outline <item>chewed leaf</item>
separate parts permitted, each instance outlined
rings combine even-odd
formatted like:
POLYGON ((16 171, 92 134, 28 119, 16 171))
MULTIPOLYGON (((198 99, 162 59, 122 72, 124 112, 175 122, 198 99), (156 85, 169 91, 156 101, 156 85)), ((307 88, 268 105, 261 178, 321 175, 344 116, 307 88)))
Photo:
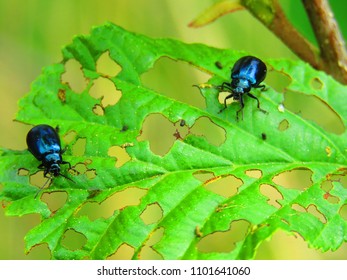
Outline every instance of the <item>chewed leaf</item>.
POLYGON ((269 70, 265 82, 267 91, 251 90, 268 114, 259 111, 255 100, 245 96, 244 120, 236 121, 236 113, 240 105, 235 101, 220 113, 224 105, 216 86, 230 81, 230 69, 237 59, 246 54, 230 50, 222 50, 199 44, 187 44, 171 39, 155 39, 129 32, 115 25, 109 23, 93 29, 90 35, 77 37, 63 49, 63 61, 44 68, 41 75, 33 82, 30 93, 20 100, 17 120, 32 125, 43 123, 59 127, 59 135, 66 150, 62 157, 72 165, 72 169, 62 168, 75 183, 58 176, 34 199, 40 183, 34 181, 43 175, 37 169, 39 162, 27 151, 0 150, 0 197, 8 215, 40 214, 43 220, 25 236, 27 251, 38 244, 47 243, 53 259, 96 259, 117 258, 121 250, 128 250, 128 256, 134 259, 143 259, 149 256, 166 259, 250 259, 255 257, 258 246, 279 230, 300 235, 310 246, 324 251, 335 250, 347 241, 346 220, 347 191, 346 184, 347 162, 347 139, 346 135, 347 107, 345 100, 347 89, 322 72, 317 72, 305 63, 283 60, 264 60, 269 70), (185 63, 192 69, 207 73, 206 81, 196 81, 188 94, 202 96, 206 106, 199 107, 167 95, 164 91, 148 88, 143 75, 158 66, 156 62, 163 57, 185 63), (325 115, 312 116, 306 110, 314 105, 307 99, 299 109, 288 101, 292 92, 297 97, 314 97, 323 109, 332 113, 332 123, 322 123, 325 115), (57 207, 49 206, 49 195, 63 194, 63 198, 57 207), (228 246, 213 245, 221 236, 229 241, 228 246), (169 144, 162 149, 156 144, 166 139, 169 144), (78 244, 70 244, 75 237, 79 240, 78 244))

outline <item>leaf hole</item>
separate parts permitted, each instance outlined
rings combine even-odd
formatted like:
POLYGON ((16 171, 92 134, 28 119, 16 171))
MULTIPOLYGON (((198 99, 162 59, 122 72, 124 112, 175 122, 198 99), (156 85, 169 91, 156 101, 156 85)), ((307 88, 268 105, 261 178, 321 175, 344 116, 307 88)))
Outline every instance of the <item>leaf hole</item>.
POLYGON ((108 155, 111 157, 113 157, 117 158, 115 165, 116 168, 119 168, 132 159, 126 151, 126 149, 119 146, 111 146, 108 151, 108 155))
POLYGON ((297 168, 292 170, 283 172, 273 177, 272 180, 274 183, 278 185, 289 189, 304 190, 308 188, 312 185, 312 174, 313 174, 311 170, 306 168, 297 168))
POLYGON ((114 253, 108 257, 107 256, 107 260, 131 260, 135 252, 135 249, 131 246, 126 243, 122 243, 121 246, 119 246, 115 253, 114 253))
POLYGON ((60 192, 62 191, 57 192, 53 191, 55 192, 46 192, 42 194, 41 199, 44 203, 46 203, 51 212, 54 213, 62 207, 64 206, 67 200, 68 196, 66 192, 60 192))
POLYGON ((242 180, 232 175, 229 175, 221 178, 217 177, 217 180, 210 180, 206 182, 205 181, 204 187, 208 190, 214 193, 224 197, 229 198, 237 194, 238 190, 243 184, 242 180))
POLYGON ((329 193, 325 193, 327 194, 324 194, 323 198, 327 200, 329 203, 333 204, 337 204, 341 201, 340 200, 338 197, 334 196, 329 193))
POLYGON ((151 247, 147 246, 144 246, 139 254, 139 259, 144 260, 163 260, 163 257, 151 247))
POLYGON ((90 220, 94 220, 102 217, 106 219, 113 215, 114 211, 122 209, 128 206, 134 206, 139 205, 141 199, 147 192, 147 190, 140 189, 135 187, 130 187, 124 190, 115 193, 109 197, 101 203, 92 202, 88 202, 83 205, 79 211, 77 216, 87 216, 90 220))
POLYGON ((310 86, 313 88, 311 89, 318 90, 322 90, 324 86, 324 83, 317 77, 314 78, 310 80, 310 86))
POLYGON ((91 180, 95 178, 96 178, 97 174, 95 169, 90 169, 86 171, 85 174, 88 179, 91 180))
POLYGON ((346 174, 344 175, 339 175, 339 179, 340 178, 338 182, 340 182, 343 187, 346 188, 347 188, 347 178, 346 174))
POLYGON ((209 80, 210 76, 194 67, 192 65, 182 61, 176 61, 167 57, 162 57, 156 61, 153 68, 141 76, 141 80, 146 87, 150 88, 168 97, 201 109, 205 108, 205 99, 199 94, 195 94, 195 91, 192 91, 192 85, 197 83, 197 81, 204 81, 209 80))
POLYGON ((29 171, 28 169, 23 168, 19 168, 17 173, 19 177, 20 176, 28 176, 30 172, 29 171))
POLYGON ((320 220, 321 222, 325 224, 327 221, 325 217, 318 209, 316 205, 312 204, 310 204, 307 208, 307 212, 311 214, 320 220))
POLYGON ((197 180, 201 181, 201 183, 204 183, 214 178, 215 176, 213 172, 211 172, 203 170, 201 170, 194 172, 193 175, 197 180))
POLYGON ((329 174, 327 177, 329 181, 333 182, 337 182, 341 184, 344 188, 347 188, 347 177, 345 173, 345 172, 344 170, 342 174, 329 174))
POLYGON ((62 244, 66 249, 74 251, 80 249, 86 244, 87 240, 85 236, 81 233, 80 233, 73 229, 68 229, 64 234, 61 242, 62 244))
POLYGON ((277 92, 285 92, 285 90, 290 84, 292 80, 290 76, 289 76, 285 73, 281 71, 273 70, 269 70, 266 77, 266 83, 277 92))
POLYGON ((99 57, 96 63, 96 69, 98 73, 102 73, 104 75, 108 77, 113 77, 117 75, 122 69, 120 65, 111 58, 110 55, 109 51, 106 51, 99 57))
POLYGON ((333 185, 331 181, 329 180, 325 180, 327 181, 323 181, 321 185, 321 189, 326 193, 322 197, 330 203, 333 204, 338 204, 340 200, 338 197, 331 195, 330 191, 333 189, 333 185))
POLYGON ((291 208, 296 211, 298 212, 305 213, 307 212, 305 207, 304 207, 299 204, 295 203, 291 205, 291 208))
POLYGON ((321 185, 321 189, 326 192, 330 192, 332 190, 333 186, 332 182, 330 180, 326 180, 322 182, 321 185))
POLYGON ((85 174, 88 169, 87 166, 83 163, 77 163, 77 164, 73 166, 72 171, 73 175, 85 174))
POLYGON ((62 136, 64 143, 69 144, 75 140, 77 136, 77 132, 73 130, 71 130, 66 133, 66 134, 62 136))
POLYGON ((325 101, 314 95, 308 95, 296 92, 290 91, 285 92, 285 99, 284 103, 285 107, 293 112, 299 113, 304 119, 309 120, 314 122, 328 132, 337 134, 341 134, 345 131, 345 127, 340 117, 325 101))
POLYGON ((140 217, 146 225, 155 224, 153 223, 158 223, 163 216, 163 212, 161 208, 158 204, 159 203, 152 203, 154 204, 147 205, 147 206, 140 216, 140 217))
POLYGON ((248 169, 250 170, 246 170, 245 173, 248 177, 252 178, 259 179, 262 177, 262 171, 258 169, 248 169))
POLYGON ((80 157, 78 156, 83 156, 85 152, 86 146, 86 138, 78 138, 74 144, 73 144, 72 148, 72 152, 73 156, 80 157))
POLYGON ((51 259, 51 252, 49 248, 47 243, 43 243, 36 245, 30 249, 30 250, 27 256, 28 256, 30 260, 46 260, 51 259))
POLYGON ((71 89, 76 93, 81 93, 86 89, 87 83, 86 79, 82 70, 82 66, 78 61, 74 59, 69 59, 65 64, 65 73, 63 73, 61 79, 62 79, 62 83, 64 83, 68 84, 71 89))
POLYGON ((145 244, 142 248, 139 254, 139 258, 143 260, 161 260, 163 259, 161 255, 156 251, 153 248, 162 238, 164 234, 164 229, 165 228, 161 227, 157 229, 152 233, 151 233, 149 238, 145 244))
MULTIPOLYGON (((218 102, 224 106, 224 102, 226 97, 231 94, 230 92, 226 91, 220 91, 218 95, 218 102)), ((233 103, 238 103, 238 101, 237 101, 232 98, 228 98, 226 101, 227 106, 228 106, 233 103)))
POLYGON ((197 247, 200 252, 207 253, 218 252, 225 253, 230 252, 236 247, 236 243, 244 239, 246 234, 249 230, 250 224, 247 220, 237 220, 236 221, 232 221, 230 225, 229 230, 216 232, 209 234, 204 237, 197 243, 197 247))
POLYGON ((278 130, 280 131, 284 131, 288 129, 289 127, 289 122, 285 119, 284 119, 279 123, 278 130))
POLYGON ((50 188, 48 187, 52 184, 52 180, 50 179, 49 178, 50 182, 46 183, 47 182, 48 178, 44 177, 44 171, 39 171, 29 176, 29 180, 30 184, 39 188, 42 188, 45 184, 47 185, 44 187, 46 188, 50 188))
POLYGON ((318 209, 316 205, 311 204, 307 207, 306 208, 299 204, 296 203, 291 206, 291 208, 294 210, 301 213, 308 213, 314 216, 318 219, 323 223, 326 223, 327 221, 325 217, 318 209))
POLYGON ((173 144, 175 140, 173 136, 175 132, 175 128, 171 121, 169 121, 166 117, 161 114, 149 114, 144 121, 142 128, 142 134, 136 139, 139 141, 149 141, 151 151, 156 155, 163 156, 168 153, 173 144))
POLYGON ((191 126, 190 133, 191 133, 197 136, 201 136, 206 138, 207 141, 213 145, 218 146, 219 146, 225 142, 226 138, 226 132, 224 129, 213 122, 207 117, 201 117, 196 120, 196 121, 192 127, 191 126))
POLYGON ((96 170, 94 169, 88 169, 88 162, 87 160, 84 162, 80 162, 74 165, 69 171, 70 174, 75 176, 83 174, 89 179, 94 179, 97 175, 96 170))
POLYGON ((95 104, 92 109, 93 113, 98 116, 103 116, 105 112, 103 107, 98 104, 95 104))
POLYGON ((122 92, 118 90, 117 89, 112 81, 106 78, 100 77, 99 78, 93 81, 93 85, 91 87, 89 91, 89 93, 93 98, 97 99, 101 99, 101 107, 105 108, 108 106, 112 106, 116 104, 120 99, 122 95, 122 92))
POLYGON ((278 201, 283 199, 282 193, 278 191, 274 186, 266 184, 261 184, 260 187, 260 193, 266 197, 268 198, 267 203, 272 206, 273 206, 278 209, 280 209, 282 206, 278 201))
POLYGON ((347 221, 347 204, 343 204, 345 205, 342 205, 339 211, 340 216, 346 221, 347 221))

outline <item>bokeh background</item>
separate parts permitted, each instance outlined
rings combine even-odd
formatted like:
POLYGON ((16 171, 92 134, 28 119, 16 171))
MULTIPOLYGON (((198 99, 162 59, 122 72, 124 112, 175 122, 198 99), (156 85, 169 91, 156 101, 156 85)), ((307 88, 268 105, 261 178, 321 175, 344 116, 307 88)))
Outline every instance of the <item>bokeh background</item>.
MULTIPOLYGON (((154 37, 171 37, 190 43, 197 42, 220 48, 242 50, 262 58, 281 58, 298 59, 295 55, 279 40, 246 11, 242 11, 228 15, 205 27, 196 29, 188 28, 188 23, 215 1, 209 0, 108 0, 101 1, 91 0, 29 0, 0 0, 0 142, 0 146, 17 150, 26 149, 25 138, 29 127, 14 120, 17 109, 17 101, 30 90, 30 84, 39 74, 43 67, 61 60, 61 48, 72 41, 76 34, 89 34, 91 27, 110 21, 128 30, 154 37)), ((187 93, 191 92, 191 85, 206 82, 207 76, 198 71, 193 71, 186 65, 163 59, 156 65, 155 69, 144 76, 145 84, 157 90, 164 91, 174 98, 200 106, 202 102, 197 94, 193 97, 187 93)), ((39 222, 39 215, 29 215, 22 217, 7 217, 0 206, 0 259, 50 259, 50 253, 45 245, 33 249, 28 255, 24 254, 24 235, 39 222)), ((335 252, 322 253, 309 248, 302 238, 278 231, 271 239, 262 244, 256 257, 258 259, 347 259, 347 245, 345 244, 335 252)), ((298 29, 314 43, 314 38, 300 0, 282 0, 281 4, 298 29)), ((345 0, 331 0, 330 3, 346 39, 347 35, 347 23, 345 15, 347 4, 345 0)), ((103 211, 112 211, 112 204, 104 206, 103 211)), ((71 241, 72 244, 79 242, 78 238, 71 241)), ((66 198, 55 197, 58 201, 66 198)), ((300 182, 301 176, 295 179, 300 182)), ((226 243, 232 240, 221 240, 226 243)), ((128 256, 126 251, 124 257, 128 256)))

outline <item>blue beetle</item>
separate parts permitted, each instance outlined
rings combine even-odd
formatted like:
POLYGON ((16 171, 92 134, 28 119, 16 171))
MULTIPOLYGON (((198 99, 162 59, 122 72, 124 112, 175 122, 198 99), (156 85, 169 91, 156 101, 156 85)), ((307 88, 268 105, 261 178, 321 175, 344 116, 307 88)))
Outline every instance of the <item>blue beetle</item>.
MULTIPOLYGON (((57 130, 48 125, 42 124, 34 127, 28 132, 26 140, 29 151, 33 154, 35 158, 43 162, 37 167, 40 169, 44 169, 44 177, 49 178, 55 177, 60 175, 66 178, 71 181, 71 179, 64 175, 60 173, 60 164, 68 164, 70 169, 72 165, 68 162, 62 160, 62 153, 64 152, 61 148, 60 139, 57 130), (49 173, 50 177, 47 176, 49 173)), ((47 184, 48 180, 40 189, 40 190, 47 184)))
POLYGON ((231 71, 231 83, 225 82, 220 86, 218 86, 218 89, 223 90, 227 89, 230 93, 224 100, 224 107, 221 111, 227 108, 226 99, 233 98, 240 101, 241 107, 237 112, 237 120, 240 112, 242 112, 242 118, 244 105, 243 97, 245 93, 252 98, 257 100, 257 105, 258 109, 265 113, 267 112, 260 108, 260 103, 257 97, 256 97, 249 92, 253 88, 260 88, 265 89, 265 85, 259 85, 265 79, 267 71, 266 65, 259 59, 253 56, 245 56, 236 61, 231 71))

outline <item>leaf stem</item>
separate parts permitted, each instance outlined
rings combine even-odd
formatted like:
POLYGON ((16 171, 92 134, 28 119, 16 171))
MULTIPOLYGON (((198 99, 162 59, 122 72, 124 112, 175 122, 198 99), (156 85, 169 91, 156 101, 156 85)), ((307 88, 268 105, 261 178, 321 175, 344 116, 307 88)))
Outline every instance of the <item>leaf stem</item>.
POLYGON ((277 1, 273 1, 274 6, 273 7, 275 16, 268 28, 276 34, 296 55, 305 61, 311 64, 314 68, 318 69, 322 69, 322 63, 319 57, 319 50, 297 31, 297 30, 290 22, 285 15, 281 7, 277 1))
POLYGON ((303 0, 302 1, 307 13, 314 31, 316 38, 319 44, 320 52, 320 58, 323 62, 322 64, 322 69, 333 76, 339 81, 345 84, 347 83, 347 54, 344 41, 333 13, 327 0, 303 0))
POLYGON ((344 41, 330 6, 326 0, 302 0, 316 37, 320 49, 318 49, 299 33, 295 27, 290 22, 285 15, 278 1, 279 0, 265 1, 259 1, 256 6, 253 0, 243 0, 242 3, 253 15, 265 25, 277 36, 299 57, 310 64, 318 70, 322 70, 331 75, 337 80, 344 84, 347 84, 347 54, 344 41), (270 21, 263 20, 269 17, 264 17, 263 13, 266 11, 264 7, 274 15, 270 21))

